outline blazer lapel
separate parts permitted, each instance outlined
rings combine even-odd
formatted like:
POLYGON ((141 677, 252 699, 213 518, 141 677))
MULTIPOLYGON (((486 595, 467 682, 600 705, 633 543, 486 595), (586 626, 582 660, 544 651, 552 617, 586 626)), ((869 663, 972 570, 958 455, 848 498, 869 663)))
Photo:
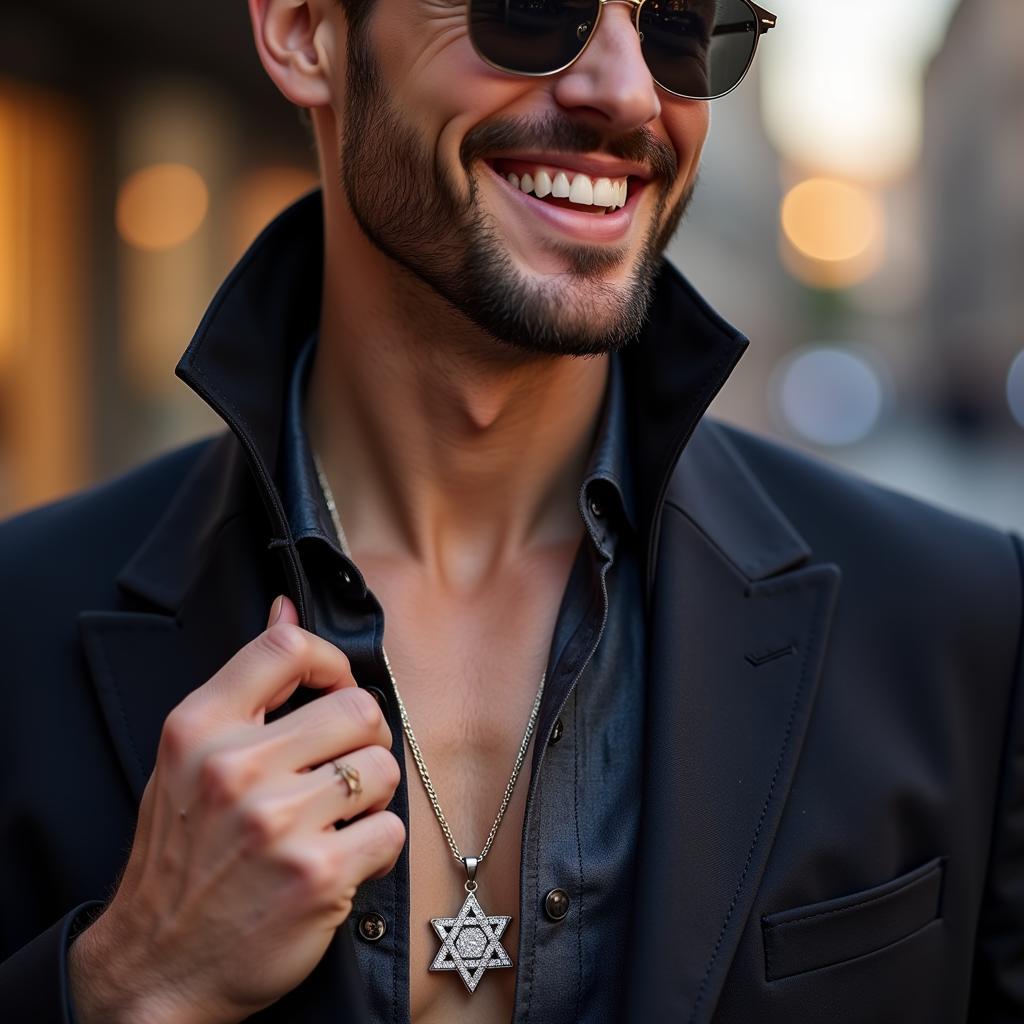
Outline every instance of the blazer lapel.
MULTIPOLYGON (((284 560, 281 540, 268 539, 267 524, 259 498, 248 492, 252 482, 234 438, 228 434, 202 457, 160 524, 119 576, 119 584, 132 601, 154 611, 86 611, 79 616, 83 647, 111 737, 137 806, 154 767, 164 718, 185 696, 212 676, 237 650, 262 630, 272 595, 283 591, 296 597, 287 583, 290 577, 274 559, 284 560)), ((349 929, 339 927, 319 964, 304 982, 268 1008, 248 1018, 255 1024, 334 1024, 341 1014, 348 1020, 366 1020, 366 1007, 349 929)), ((287 703, 273 717, 287 712, 287 703)))
POLYGON ((715 425, 705 420, 691 439, 670 488, 664 512, 653 591, 645 769, 632 952, 625 991, 628 1021, 667 1020, 703 1024, 711 1019, 764 870, 793 779, 813 705, 841 574, 833 564, 807 565, 810 549, 764 491, 715 425))
POLYGON ((156 750, 163 721, 169 711, 196 685, 178 625, 172 616, 145 613, 86 611, 79 618, 83 647, 110 736, 137 808, 154 765, 156 750))
POLYGON ((109 732, 137 804, 154 767, 161 730, 169 711, 202 684, 264 627, 266 610, 273 597, 250 548, 242 542, 237 529, 225 528, 202 586, 195 589, 173 614, 123 611, 85 611, 79 617, 83 646, 109 732))
POLYGON ((246 481, 243 463, 233 439, 226 436, 201 454, 161 521, 118 576, 118 585, 125 596, 124 609, 81 612, 79 622, 84 651, 112 741, 137 804, 153 768, 163 721, 172 708, 213 674, 233 653, 261 629, 260 610, 273 583, 267 577, 266 541, 258 539, 260 524, 244 511, 246 481))

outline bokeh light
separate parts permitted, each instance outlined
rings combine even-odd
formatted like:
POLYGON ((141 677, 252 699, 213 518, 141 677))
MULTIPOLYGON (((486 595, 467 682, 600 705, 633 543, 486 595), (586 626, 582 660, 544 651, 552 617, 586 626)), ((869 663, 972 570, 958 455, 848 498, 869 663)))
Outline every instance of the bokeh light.
POLYGON ((16 304, 16 269, 17 265, 15 218, 17 207, 16 176, 17 166, 14 136, 15 127, 12 106, 4 96, 0 95, 0 373, 4 370, 13 353, 15 342, 16 304))
POLYGON ((1012 415, 1020 426, 1024 428, 1024 349, 1015 358, 1012 363, 1007 376, 1006 391, 1008 404, 1012 415))
POLYGON ((116 222, 118 233, 127 244, 145 251, 159 251, 173 248, 184 243, 196 233, 206 217, 209 201, 207 185, 197 170, 182 164, 166 163, 153 165, 137 171, 125 180, 118 193, 116 208, 116 222))
POLYGON ((853 444, 867 437, 880 421, 886 404, 888 387, 879 369, 863 355, 844 347, 834 346, 817 346, 797 353, 783 362, 773 377, 771 389, 773 402, 778 416, 787 427, 803 439, 818 445, 830 447, 853 444))
POLYGON ((796 249, 810 258, 823 261, 845 261, 861 256, 877 239, 881 231, 882 217, 880 203, 865 189, 832 179, 816 178, 802 182, 788 192, 781 204, 781 222, 787 238, 796 249))
MULTIPOLYGON (((1024 529, 1024 355, 1024 292, 1019 262, 1024 204, 1024 81, 1020 50, 1024 0, 765 0, 779 24, 763 37, 743 87, 713 105, 713 126, 701 156, 701 187, 667 253, 721 315, 753 338, 750 350, 712 406, 712 414, 752 431, 827 450, 820 453, 867 476, 1018 530, 1024 529), (862 364, 840 356, 788 362, 810 346, 851 352, 862 364), (829 360, 846 366, 834 392, 829 360)), ((188 19, 164 5, 121 5, 77 3, 75 18, 55 17, 52 4, 0 6, 0 39, 17 39, 0 68, 0 516, 85 481, 117 473, 154 453, 221 428, 220 421, 174 378, 173 368, 225 273, 272 216, 315 182, 316 161, 307 130, 259 67, 245 4, 220 5, 215 18, 188 19), (83 37, 109 40, 101 61, 68 61, 83 37), (155 167, 179 167, 162 186, 155 167)))
POLYGON ((772 36, 771 45, 763 47, 764 110, 767 133, 783 155, 792 162, 830 174, 852 176, 865 181, 889 181, 906 173, 920 152, 922 113, 921 72, 937 46, 956 0, 860 0, 855 4, 824 0, 778 0, 779 29, 772 36))
POLYGON ((867 278, 880 267, 884 254, 884 211, 878 198, 865 188, 831 178, 812 178, 799 183, 785 195, 780 208, 780 221, 784 243, 782 257, 787 267, 797 278, 815 287, 834 288, 848 287, 867 278))

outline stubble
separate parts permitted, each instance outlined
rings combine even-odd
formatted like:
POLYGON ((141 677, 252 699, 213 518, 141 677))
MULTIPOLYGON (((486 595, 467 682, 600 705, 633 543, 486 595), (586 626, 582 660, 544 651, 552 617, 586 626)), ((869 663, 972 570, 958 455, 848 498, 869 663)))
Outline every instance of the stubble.
POLYGON ((665 214, 678 167, 673 149, 645 128, 611 140, 589 127, 562 116, 492 120, 476 126, 464 138, 459 154, 470 187, 461 193, 389 100, 364 26, 350 33, 345 122, 340 163, 342 188, 360 228, 377 248, 436 291, 457 311, 500 342, 526 353, 556 355, 599 355, 622 348, 640 333, 648 310, 662 254, 693 194, 691 186, 665 214), (479 181, 473 168, 485 154, 528 149, 583 153, 601 151, 648 166, 659 195, 647 234, 624 283, 613 284, 602 277, 630 257, 620 248, 566 244, 555 249, 567 272, 538 279, 520 273, 500 236, 496 222, 479 201, 479 181))

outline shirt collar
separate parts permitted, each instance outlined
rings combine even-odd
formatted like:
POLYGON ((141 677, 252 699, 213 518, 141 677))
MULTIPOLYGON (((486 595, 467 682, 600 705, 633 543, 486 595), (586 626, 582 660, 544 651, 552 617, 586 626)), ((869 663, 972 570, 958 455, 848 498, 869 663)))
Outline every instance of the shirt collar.
MULTIPOLYGON (((291 545, 294 540, 277 483, 289 383, 296 358, 318 323, 323 271, 323 213, 319 189, 285 211, 266 228, 221 286, 175 371, 224 421, 237 437, 266 510, 273 545, 291 545)), ((621 352, 636 518, 645 551, 643 567, 647 583, 653 580, 659 522, 669 482, 681 453, 703 415, 748 345, 747 339, 716 314, 669 262, 663 262, 654 286, 652 303, 641 336, 621 352)))
POLYGON ((306 341, 293 368, 289 383, 282 440, 281 487, 285 510, 295 541, 316 537, 335 546, 336 540, 332 521, 319 484, 304 423, 306 385, 318 339, 318 332, 313 332, 306 341))
MULTIPOLYGON (((599 546, 604 548, 614 543, 618 524, 624 522, 632 529, 636 528, 636 516, 630 463, 624 375, 616 354, 610 360, 608 380, 597 431, 578 499, 581 514, 599 546)), ((279 472, 280 489, 285 513, 295 542, 315 538, 336 546, 332 520, 320 487, 305 426, 305 398, 308 379, 318 341, 318 331, 313 331, 302 346, 291 372, 287 390, 279 472)))

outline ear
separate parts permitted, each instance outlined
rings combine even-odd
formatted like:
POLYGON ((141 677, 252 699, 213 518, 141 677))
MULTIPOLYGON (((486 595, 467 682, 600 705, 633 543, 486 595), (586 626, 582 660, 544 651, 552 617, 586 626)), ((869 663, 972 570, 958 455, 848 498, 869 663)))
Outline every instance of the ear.
POLYGON ((332 29, 326 10, 335 6, 332 0, 329 5, 317 0, 248 0, 249 9, 257 51, 267 73, 287 99, 297 106, 311 108, 330 104, 331 97, 327 40, 332 29))

